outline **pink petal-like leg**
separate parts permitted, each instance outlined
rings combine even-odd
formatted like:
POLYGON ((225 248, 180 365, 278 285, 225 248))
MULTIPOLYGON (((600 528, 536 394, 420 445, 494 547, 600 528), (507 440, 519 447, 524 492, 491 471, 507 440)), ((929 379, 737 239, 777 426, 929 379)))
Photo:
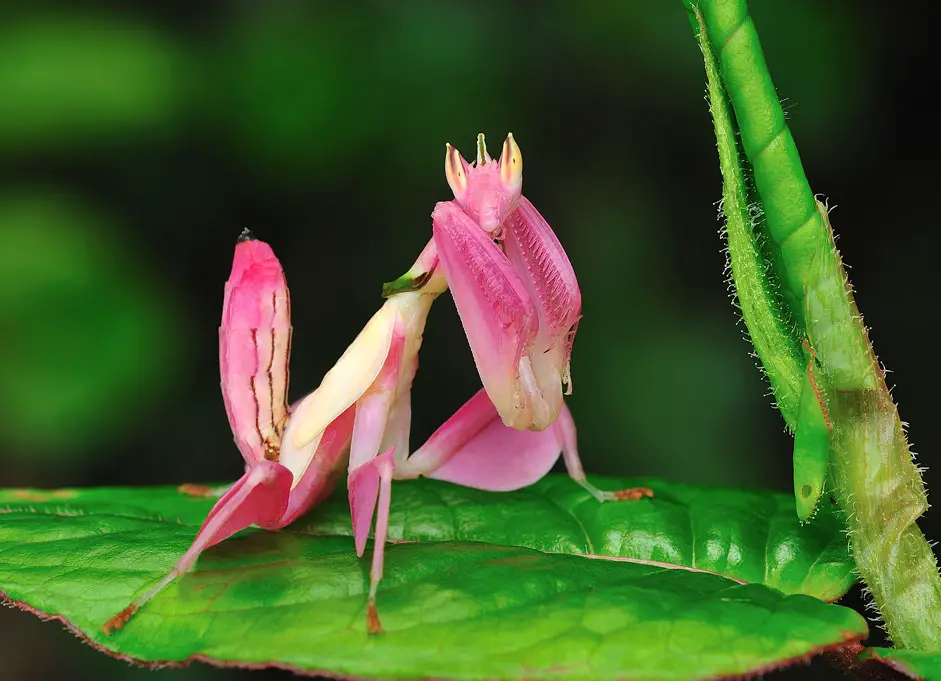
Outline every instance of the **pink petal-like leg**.
POLYGON ((505 424, 519 428, 528 428, 532 423, 531 406, 524 400, 519 382, 519 365, 524 352, 537 334, 538 322, 532 300, 522 281, 510 262, 488 234, 453 202, 437 203, 433 215, 434 241, 482 382, 505 424))
MULTIPOLYGON (((396 397, 402 372, 402 360, 407 338, 405 324, 397 321, 387 358, 377 378, 364 395, 356 402, 349 463, 348 491, 355 545, 358 557, 363 555, 377 501, 379 500, 379 513, 377 518, 367 615, 367 630, 373 634, 381 633, 381 626, 375 604, 376 589, 381 578, 389 508, 391 479, 394 471, 393 447, 389 447, 379 456, 379 450, 390 435, 395 439, 400 439, 400 433, 389 433, 390 417, 402 409, 396 409, 396 397)), ((401 430, 401 423, 395 425, 401 430)), ((408 405, 402 405, 408 411, 408 405)))
POLYGON ((577 436, 574 421, 567 406, 563 404, 559 417, 553 427, 561 445, 564 462, 571 478, 585 489, 600 502, 634 500, 646 497, 654 497, 653 491, 648 488, 640 487, 614 491, 601 490, 587 481, 577 449, 577 436))
POLYGON ((543 431, 517 430, 504 425, 486 392, 482 388, 430 437, 428 441, 411 455, 397 477, 416 477, 420 475, 478 489, 494 491, 510 491, 533 484, 547 474, 558 459, 561 448, 555 431, 551 428, 543 431))
POLYGON ((393 447, 397 466, 407 458, 410 450, 409 446, 411 425, 411 389, 397 396, 389 413, 383 445, 393 447))
POLYGON ((351 471, 348 481, 349 500, 357 555, 361 557, 364 552, 373 515, 378 503, 370 578, 370 585, 367 610, 367 629, 370 634, 383 633, 376 605, 376 591, 383 574, 384 552, 387 535, 391 495, 391 484, 395 470, 395 465, 392 447, 380 455, 351 471))
POLYGON ((402 358, 406 340, 404 325, 397 321, 386 360, 378 376, 363 396, 356 401, 349 465, 351 470, 363 465, 378 454, 386 435, 387 427, 396 397, 401 370, 402 358))
POLYGON ((557 422, 544 431, 518 431, 503 424, 485 391, 481 390, 466 403, 423 444, 396 472, 397 480, 424 476, 478 489, 493 491, 506 491, 518 489, 534 483, 546 475, 562 453, 570 477, 600 501, 636 499, 654 495, 647 487, 613 491, 602 491, 587 481, 577 450, 575 425, 567 406, 563 404, 557 422))
POLYGON ((288 525, 312 508, 322 502, 332 493, 348 464, 349 446, 353 429, 355 406, 349 408, 338 417, 325 429, 310 463, 295 487, 291 491, 287 507, 282 517, 272 526, 256 523, 265 529, 279 529, 288 525))
POLYGON ((153 587, 123 610, 105 623, 102 630, 109 635, 123 626, 141 606, 151 599, 175 579, 189 570, 203 551, 253 524, 273 525, 281 518, 286 510, 293 477, 287 469, 275 463, 261 461, 249 469, 213 507, 189 548, 171 571, 153 587))

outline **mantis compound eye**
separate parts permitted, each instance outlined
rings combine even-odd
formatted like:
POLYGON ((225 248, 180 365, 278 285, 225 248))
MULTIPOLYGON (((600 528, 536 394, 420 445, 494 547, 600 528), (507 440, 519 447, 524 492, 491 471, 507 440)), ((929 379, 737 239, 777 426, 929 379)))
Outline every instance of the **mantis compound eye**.
POLYGON ((511 188, 520 185, 522 181, 522 157, 521 152, 511 132, 508 135, 504 143, 500 159, 500 174, 501 182, 507 187, 511 188))
POLYGON ((466 194, 468 181, 467 176, 467 164, 458 150, 448 143, 446 148, 445 171, 448 183, 456 199, 460 199, 466 194))

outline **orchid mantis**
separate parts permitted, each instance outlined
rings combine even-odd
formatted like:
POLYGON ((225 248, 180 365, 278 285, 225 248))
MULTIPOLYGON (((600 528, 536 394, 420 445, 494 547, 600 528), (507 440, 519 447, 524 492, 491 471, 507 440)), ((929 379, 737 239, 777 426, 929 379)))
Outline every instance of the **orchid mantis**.
POLYGON ((220 339, 221 387, 233 437, 246 463, 246 473, 215 503, 188 550, 164 578, 103 625, 108 634, 124 626, 143 604, 192 567, 201 552, 251 525, 274 531, 289 524, 331 494, 345 467, 355 548, 363 556, 374 514, 376 518, 366 620, 369 633, 382 632, 376 604, 377 588, 382 576, 393 479, 428 477, 485 490, 506 491, 530 485, 548 473, 561 454, 571 477, 600 501, 635 499, 652 494, 646 487, 607 493, 587 482, 577 451, 574 421, 560 394, 562 381, 568 381, 568 363, 574 326, 580 313, 580 296, 572 267, 547 224, 519 194, 522 161, 511 135, 505 144, 497 186, 481 134, 477 168, 469 167, 448 145, 448 176, 468 213, 456 203, 438 204, 434 216, 434 236, 405 275, 383 289, 386 300, 314 391, 289 408, 287 401, 291 334, 289 293, 282 268, 270 247, 245 231, 236 245, 232 271, 225 288, 220 339), (430 305, 450 284, 485 385, 420 447, 410 455, 411 389, 430 305), (495 235, 504 238, 503 250, 491 240, 495 235), (459 170, 465 179, 452 180, 459 170))

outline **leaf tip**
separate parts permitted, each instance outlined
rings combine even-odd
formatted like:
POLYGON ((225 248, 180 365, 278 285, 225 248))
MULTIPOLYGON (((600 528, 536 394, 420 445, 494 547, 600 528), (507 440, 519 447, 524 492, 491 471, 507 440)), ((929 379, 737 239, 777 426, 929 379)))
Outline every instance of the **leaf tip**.
POLYGON ((795 504, 796 510, 799 520, 802 525, 806 524, 812 521, 816 515, 819 507, 819 501, 822 496, 824 491, 822 485, 813 485, 805 483, 796 482, 795 487, 795 504))
POLYGON ((183 483, 177 487, 177 491, 182 494, 197 498, 204 498, 213 496, 213 489, 206 485, 191 483, 183 483))

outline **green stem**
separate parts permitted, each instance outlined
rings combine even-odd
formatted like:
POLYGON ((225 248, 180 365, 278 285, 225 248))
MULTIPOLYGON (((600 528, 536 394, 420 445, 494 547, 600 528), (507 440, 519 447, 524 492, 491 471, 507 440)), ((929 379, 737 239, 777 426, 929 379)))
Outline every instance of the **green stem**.
MULTIPOLYGON (((902 424, 851 293, 850 286, 841 262, 820 258, 809 264, 805 310, 808 334, 821 359, 825 377, 826 399, 833 424, 830 449, 833 483, 849 529, 853 557, 892 638, 899 647, 924 650, 941 650, 941 582, 934 553, 915 522, 928 508, 923 481, 914 462, 902 424), (850 314, 845 313, 843 301, 849 302, 850 314)), ((837 253, 825 207, 818 205, 832 253, 837 253)))
MULTIPOLYGON (((771 386, 776 403, 788 427, 793 431, 796 425, 805 362, 799 337, 790 321, 790 314, 776 293, 776 279, 765 260, 757 222, 749 208, 749 196, 744 174, 740 164, 734 121, 723 91, 722 82, 709 42, 700 40, 706 67, 708 97, 718 144, 720 167, 724 180, 723 187, 722 211, 725 217, 725 234, 728 244, 728 265, 738 303, 752 343, 771 386)), ((693 23, 698 40, 701 27, 698 17, 693 23)))
POLYGON ((765 62, 757 32, 744 0, 699 2, 709 40, 718 57, 721 77, 732 104, 746 157, 753 169, 756 186, 765 210, 766 229, 773 242, 782 290, 796 321, 800 324, 806 266, 811 255, 825 249, 824 230, 792 136, 765 62))
MULTIPOLYGON (((837 499, 845 514, 854 558, 893 639, 902 648, 941 649, 941 583, 934 554, 914 521, 928 508, 923 483, 912 459, 899 418, 851 293, 825 210, 814 198, 766 65, 755 27, 744 0, 684 0, 704 55, 725 187, 724 201, 736 194, 744 176, 733 137, 729 132, 728 98, 764 212, 764 222, 753 226, 771 240, 774 273, 766 278, 755 264, 761 249, 732 249, 734 222, 741 220, 726 202, 733 279, 741 301, 745 292, 765 292, 765 316, 777 314, 779 341, 758 353, 774 384, 769 364, 794 362, 793 339, 806 337, 820 366, 820 391, 832 424, 830 439, 831 473, 837 499), (780 289, 787 310, 775 309, 775 281, 780 289), (794 327, 781 329, 790 319, 794 327), (736 257, 745 263, 736 268, 736 257)), ((741 305, 753 341, 761 334, 741 305)), ((796 416, 781 409, 791 427, 796 416)), ((791 391, 791 381, 780 381, 781 390, 791 391)))

